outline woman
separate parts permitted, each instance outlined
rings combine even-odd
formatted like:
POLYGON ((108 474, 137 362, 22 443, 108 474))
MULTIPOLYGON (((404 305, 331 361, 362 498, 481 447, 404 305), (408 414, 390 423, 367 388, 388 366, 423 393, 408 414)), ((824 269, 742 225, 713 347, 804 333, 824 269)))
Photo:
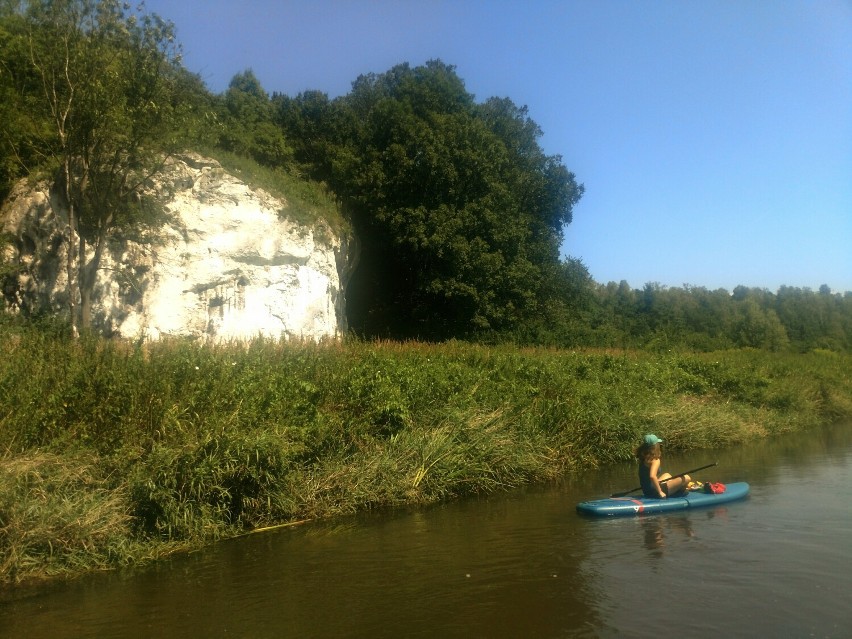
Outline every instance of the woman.
POLYGON ((669 496, 684 494, 691 479, 688 475, 672 477, 668 472, 658 476, 661 460, 661 451, 660 444, 664 442, 654 434, 649 434, 644 436, 643 442, 636 451, 636 456, 639 461, 638 471, 640 483, 645 497, 665 499, 669 496))

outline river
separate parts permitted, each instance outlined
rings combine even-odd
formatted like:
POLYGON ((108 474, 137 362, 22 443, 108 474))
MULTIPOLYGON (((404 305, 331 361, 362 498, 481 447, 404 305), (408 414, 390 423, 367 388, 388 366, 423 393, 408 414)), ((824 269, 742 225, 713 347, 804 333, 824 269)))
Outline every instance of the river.
POLYGON ((665 469, 682 470, 718 460, 720 464, 697 477, 708 481, 749 481, 753 490, 747 500, 692 513, 603 520, 577 516, 575 503, 635 486, 634 467, 627 465, 593 472, 563 482, 422 509, 366 514, 333 522, 311 523, 236 539, 138 571, 92 576, 0 603, 0 636, 29 638, 126 637, 188 638, 203 637, 480 637, 484 638, 557 637, 851 637, 852 629, 852 508, 847 496, 852 480, 852 423, 755 443, 742 448, 664 457, 665 469))

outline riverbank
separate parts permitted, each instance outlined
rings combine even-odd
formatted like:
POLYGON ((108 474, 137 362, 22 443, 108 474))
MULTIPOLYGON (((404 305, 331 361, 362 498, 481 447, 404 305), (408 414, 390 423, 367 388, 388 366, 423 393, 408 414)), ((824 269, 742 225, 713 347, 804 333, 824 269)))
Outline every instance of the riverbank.
POLYGON ((711 448, 802 429, 852 416, 852 355, 822 352, 801 355, 743 351, 696 354, 547 350, 462 344, 373 343, 285 345, 261 340, 247 346, 200 347, 181 342, 133 346, 98 340, 70 341, 41 332, 20 331, 5 335, 0 348, 0 582, 7 584, 141 564, 178 550, 187 550, 267 526, 407 504, 423 504, 557 478, 569 473, 629 459, 640 434, 652 430, 665 438, 669 449, 711 448))

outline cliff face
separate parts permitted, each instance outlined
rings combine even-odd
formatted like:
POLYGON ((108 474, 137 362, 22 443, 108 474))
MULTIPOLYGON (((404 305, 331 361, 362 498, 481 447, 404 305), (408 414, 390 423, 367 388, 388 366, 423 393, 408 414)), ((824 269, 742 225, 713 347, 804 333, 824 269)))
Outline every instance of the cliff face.
MULTIPOLYGON (((157 194, 174 219, 162 227, 154 243, 113 239, 103 255, 93 295, 93 327, 115 337, 156 339, 167 336, 185 336, 210 340, 246 340, 257 336, 317 339, 336 336, 346 330, 343 287, 338 266, 348 263, 347 242, 332 236, 330 229, 313 230, 298 225, 286 219, 287 203, 249 186, 225 172, 216 161, 188 154, 170 162, 158 179, 157 194)), ((7 312, 44 311, 67 314, 68 299, 66 270, 67 214, 44 188, 33 188, 21 183, 0 211, 0 230, 14 239, 5 249, 4 262, 17 266, 18 276, 6 279, 3 295, 7 312)))

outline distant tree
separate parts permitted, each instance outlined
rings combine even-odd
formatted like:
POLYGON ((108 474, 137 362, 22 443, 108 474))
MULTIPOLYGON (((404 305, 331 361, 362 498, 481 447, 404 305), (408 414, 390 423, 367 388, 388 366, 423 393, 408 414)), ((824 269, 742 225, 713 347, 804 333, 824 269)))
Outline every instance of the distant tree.
POLYGON ((684 294, 688 296, 691 301, 688 307, 685 324, 689 333, 686 343, 689 347, 707 351, 712 350, 729 348, 733 346, 733 340, 729 333, 734 311, 732 298, 729 292, 724 289, 718 289, 710 291, 702 287, 685 287, 684 294))
POLYGON ((289 166, 293 159, 293 152, 287 143, 282 129, 274 122, 274 106, 251 68, 233 77, 226 92, 222 98, 223 111, 219 145, 224 149, 245 157, 251 158, 263 165, 274 168, 284 168, 289 166))
POLYGON ((516 341, 523 343, 545 344, 566 347, 573 347, 597 345, 596 332, 600 330, 599 305, 595 293, 596 285, 584 263, 579 258, 567 257, 552 270, 545 287, 542 310, 536 321, 526 322, 516 330, 516 341))
POLYGON ((786 328, 792 343, 798 350, 805 351, 816 348, 843 349, 852 347, 852 334, 848 327, 849 318, 848 313, 844 313, 843 300, 839 294, 832 294, 827 286, 823 285, 817 294, 807 288, 783 286, 779 289, 774 306, 780 320, 786 328))
POLYGON ((739 306, 738 313, 739 317, 734 326, 735 338, 738 345, 744 347, 762 348, 773 351, 781 350, 787 347, 789 343, 788 336, 775 311, 771 309, 767 310, 761 309, 754 299, 746 299, 739 306))
POLYGON ((605 285, 597 284, 594 289, 594 294, 596 301, 596 308, 592 319, 594 331, 594 342, 589 345, 611 347, 632 347, 638 345, 637 338, 639 331, 635 328, 639 325, 638 312, 638 292, 632 289, 625 280, 618 283, 611 281, 605 285))
POLYGON ((739 347, 780 351, 792 348, 802 351, 817 349, 848 350, 852 347, 852 292, 845 295, 833 294, 824 285, 817 294, 810 290, 782 286, 776 294, 765 289, 737 286, 732 295, 724 289, 710 291, 702 287, 687 286, 671 288, 649 282, 640 290, 631 289, 626 281, 604 285, 591 283, 591 299, 576 305, 587 310, 583 315, 588 324, 585 330, 580 330, 576 318, 557 305, 557 313, 547 316, 551 330, 538 332, 552 342, 570 345, 637 347, 652 349, 682 349, 708 351, 739 347))
POLYGON ((34 132, 32 137, 19 136, 10 143, 30 156, 29 148, 36 145, 42 169, 56 169, 55 188, 68 210, 68 254, 69 304, 73 331, 90 325, 92 292, 104 247, 112 230, 140 228, 152 213, 141 196, 147 181, 161 169, 169 152, 180 149, 197 121, 193 112, 202 89, 199 81, 179 68, 179 51, 174 41, 173 26, 153 14, 128 13, 119 0, 25 0, 14 15, 22 26, 13 48, 27 52, 25 62, 8 81, 13 85, 17 113, 27 115, 21 129, 34 132))

